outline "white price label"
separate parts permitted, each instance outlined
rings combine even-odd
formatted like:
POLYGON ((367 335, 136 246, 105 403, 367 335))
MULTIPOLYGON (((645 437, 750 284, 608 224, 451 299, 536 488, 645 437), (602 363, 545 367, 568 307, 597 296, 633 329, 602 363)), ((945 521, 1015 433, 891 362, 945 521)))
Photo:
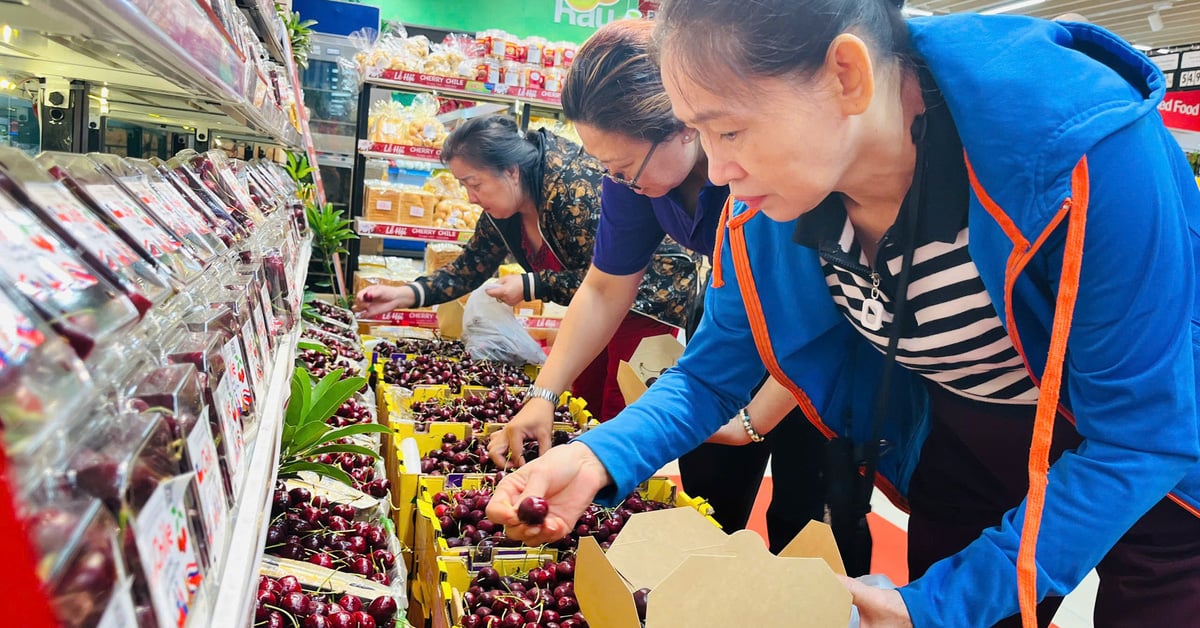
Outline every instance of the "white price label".
POLYGON ((165 182, 150 183, 151 187, 166 204, 179 215, 190 217, 190 221, 197 232, 207 235, 213 231, 206 219, 195 210, 172 184, 165 182))
POLYGON ((45 335, 37 329, 32 320, 21 312, 5 298, 0 298, 0 373, 9 365, 21 362, 28 352, 44 343, 45 335))
POLYGON ((195 230, 188 222, 161 199, 148 182, 130 177, 123 181, 142 203, 153 210, 161 221, 166 223, 176 235, 183 237, 193 234, 195 230))
POLYGON ((114 271, 120 272, 138 260, 138 254, 121 240, 113 231, 91 212, 83 209, 78 200, 58 184, 29 184, 26 189, 34 200, 57 218, 58 222, 68 232, 84 247, 114 271))
POLYGON ((227 379, 230 381, 231 391, 239 405, 239 416, 244 416, 253 412, 253 394, 251 390, 243 354, 237 337, 234 337, 222 347, 221 351, 225 362, 227 379))
POLYGON ((376 203, 376 209, 382 211, 390 211, 392 208, 392 202, 388 200, 377 200, 376 203))
POLYGON ((220 472, 215 444, 209 426, 208 411, 206 407, 187 437, 188 452, 194 468, 200 503, 204 518, 204 533, 214 561, 214 572, 217 562, 221 556, 228 530, 228 505, 220 472))
POLYGON ((227 463, 231 477, 235 498, 241 494, 241 489, 244 483, 245 470, 244 463, 245 455, 240 410, 240 403, 233 394, 229 376, 225 375, 218 384, 214 393, 214 402, 217 406, 217 410, 222 430, 227 463))
POLYGON ((1179 88, 1190 87, 1200 85, 1200 70, 1188 70, 1179 72, 1179 88))
POLYGON ((99 281, 55 238, 48 230, 4 195, 0 195, 0 243, 3 247, 3 253, 0 257, 0 269, 6 272, 21 292, 39 302, 45 302, 58 293, 85 290, 99 281))
POLYGON ((253 323, 249 319, 243 326, 241 332, 244 347, 245 347, 250 370, 253 376, 253 381, 255 385, 255 397, 260 398, 266 394, 265 385, 265 374, 262 355, 260 353, 258 340, 255 336, 253 323))
POLYGON ((189 474, 171 479, 159 485, 137 516, 134 524, 138 550, 149 586, 153 603, 160 627, 172 626, 182 628, 187 622, 195 596, 200 588, 203 578, 196 556, 195 547, 188 528, 184 497, 193 475, 189 474))
POLYGON ((87 190, 112 216, 136 240, 155 258, 178 251, 181 244, 157 226, 150 217, 115 185, 89 185, 87 190))
POLYGON ((413 205, 409 207, 409 212, 411 216, 416 217, 423 217, 425 214, 425 207, 418 205, 413 205))

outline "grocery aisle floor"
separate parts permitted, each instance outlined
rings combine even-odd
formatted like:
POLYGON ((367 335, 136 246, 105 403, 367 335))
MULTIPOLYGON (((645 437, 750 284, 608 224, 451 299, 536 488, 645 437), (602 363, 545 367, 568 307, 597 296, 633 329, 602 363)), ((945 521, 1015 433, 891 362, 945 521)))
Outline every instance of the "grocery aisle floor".
MULTIPOLYGON (((905 558, 907 545, 907 515, 893 506, 884 496, 876 492, 872 501, 873 513, 868 517, 874 539, 873 572, 887 574, 894 582, 905 583, 909 580, 905 558)), ((1094 570, 1073 593, 1068 596, 1055 618, 1054 625, 1058 628, 1089 628, 1093 627, 1092 614, 1097 582, 1094 570)), ((772 484, 768 465, 768 474, 764 480, 754 507, 748 527, 766 538, 765 516, 772 484)), ((679 484, 677 464, 671 463, 660 472, 670 476, 679 484)))

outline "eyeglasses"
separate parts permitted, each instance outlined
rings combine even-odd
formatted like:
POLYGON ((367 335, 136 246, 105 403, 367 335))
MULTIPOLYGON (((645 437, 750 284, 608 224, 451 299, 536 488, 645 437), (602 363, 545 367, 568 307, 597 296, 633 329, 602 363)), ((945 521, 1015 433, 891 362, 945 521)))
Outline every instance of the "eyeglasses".
POLYGON ((654 142, 642 162, 632 179, 627 180, 605 168, 603 174, 614 182, 625 186, 636 191, 641 189, 637 182, 647 166, 660 142, 654 142))

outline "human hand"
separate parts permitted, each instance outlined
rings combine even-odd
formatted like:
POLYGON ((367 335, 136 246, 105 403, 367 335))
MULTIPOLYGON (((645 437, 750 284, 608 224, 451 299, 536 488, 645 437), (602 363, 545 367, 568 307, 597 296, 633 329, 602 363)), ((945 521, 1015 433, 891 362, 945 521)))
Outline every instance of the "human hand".
POLYGON ((486 294, 499 300, 511 306, 515 306, 525 300, 523 282, 521 275, 508 275, 501 278, 496 282, 485 289, 486 294))
POLYGON ((839 579, 852 595, 854 604, 858 609, 861 623, 859 628, 912 628, 912 622, 906 606, 898 590, 886 590, 870 586, 854 579, 838 575, 839 579))
POLYGON ((716 431, 705 441, 706 443, 736 446, 746 445, 752 442, 750 437, 743 426, 740 417, 734 417, 716 431))
POLYGON ((356 295, 353 309, 366 317, 373 317, 397 309, 414 307, 416 300, 415 290, 407 286, 395 286, 373 285, 365 288, 356 295))
POLYGON ((539 447, 539 456, 545 454, 551 445, 551 440, 555 408, 548 400, 534 397, 528 400, 516 415, 498 432, 492 434, 488 443, 488 455, 499 468, 504 469, 510 466, 518 467, 526 464, 523 456, 524 442, 529 439, 536 439, 539 447))
POLYGON ((580 442, 550 448, 545 454, 507 475, 496 487, 486 510, 487 518, 494 523, 504 526, 506 535, 531 546, 541 545, 562 538, 573 530, 578 519, 595 498, 596 493, 612 482, 607 471, 591 449, 580 442), (517 507, 525 497, 544 497, 548 503, 549 509, 545 519, 540 525, 531 525, 521 522, 517 515, 517 507))

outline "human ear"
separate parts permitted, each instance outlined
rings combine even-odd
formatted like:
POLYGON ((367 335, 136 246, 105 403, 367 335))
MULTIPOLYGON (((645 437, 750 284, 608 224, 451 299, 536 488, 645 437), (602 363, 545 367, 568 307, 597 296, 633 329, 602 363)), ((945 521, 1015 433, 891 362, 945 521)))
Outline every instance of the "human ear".
POLYGON ((835 38, 828 49, 823 69, 834 91, 834 95, 843 114, 849 116, 862 114, 867 110, 873 98, 876 86, 875 68, 872 62, 869 47, 861 38, 849 33, 842 33, 835 38))

